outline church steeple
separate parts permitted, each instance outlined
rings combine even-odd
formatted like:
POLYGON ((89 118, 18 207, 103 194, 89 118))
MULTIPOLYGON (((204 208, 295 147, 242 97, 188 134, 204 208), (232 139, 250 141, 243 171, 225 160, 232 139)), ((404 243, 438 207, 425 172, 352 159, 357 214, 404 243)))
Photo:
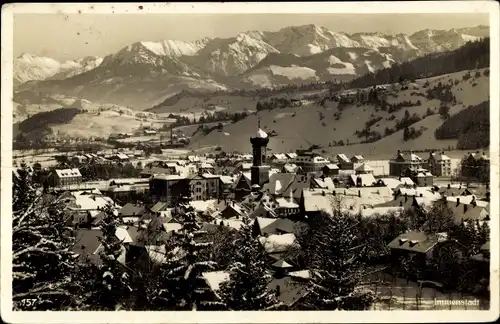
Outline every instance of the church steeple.
POLYGON ((257 185, 262 186, 263 183, 268 181, 269 177, 269 167, 265 165, 266 161, 267 145, 269 141, 269 138, 266 132, 261 129, 260 117, 257 124, 258 128, 257 134, 253 137, 249 138, 252 145, 253 161, 253 165, 251 168, 251 185, 257 185))

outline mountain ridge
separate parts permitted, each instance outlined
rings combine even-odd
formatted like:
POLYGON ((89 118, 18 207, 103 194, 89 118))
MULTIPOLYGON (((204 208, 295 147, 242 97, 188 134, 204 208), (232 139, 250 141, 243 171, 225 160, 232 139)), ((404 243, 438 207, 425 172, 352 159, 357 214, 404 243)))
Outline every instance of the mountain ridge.
POLYGON ((143 109, 153 102, 159 102, 166 96, 190 87, 209 90, 222 89, 255 88, 317 81, 346 80, 430 53, 453 50, 472 40, 487 36, 489 29, 483 26, 447 30, 425 30, 410 34, 358 33, 350 34, 332 31, 320 26, 310 24, 299 26, 289 26, 275 32, 263 31, 247 31, 228 38, 205 38, 192 42, 165 40, 157 42, 145 41, 136 42, 90 64, 75 63, 75 68, 62 68, 63 64, 48 58, 28 60, 24 65, 15 62, 14 77, 17 90, 29 90, 66 95, 81 96, 90 100, 125 105, 129 102, 137 109, 143 109), (149 86, 156 89, 158 93, 148 90, 149 86))

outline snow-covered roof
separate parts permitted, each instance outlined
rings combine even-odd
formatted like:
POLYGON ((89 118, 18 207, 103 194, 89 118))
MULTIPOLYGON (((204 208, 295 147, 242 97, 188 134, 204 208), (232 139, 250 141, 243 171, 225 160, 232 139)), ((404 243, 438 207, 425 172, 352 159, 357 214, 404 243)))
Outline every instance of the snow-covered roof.
POLYGON ((375 183, 377 182, 373 175, 374 174, 368 173, 370 174, 363 174, 355 175, 351 175, 351 179, 354 184, 356 185, 358 184, 358 180, 361 181, 361 186, 371 186, 375 183))
POLYGON ((297 271, 289 272, 288 275, 292 277, 296 277, 305 279, 309 279, 311 276, 311 272, 308 270, 301 270, 297 271))
POLYGON ((359 172, 373 172, 373 168, 372 168, 368 165, 365 163, 364 163, 357 168, 355 170, 359 172))
POLYGON ((325 166, 328 167, 326 168, 333 170, 339 169, 339 167, 335 164, 329 164, 325 166))
POLYGON ((116 230, 115 234, 118 239, 124 243, 132 243, 133 241, 128 231, 127 230, 127 226, 118 226, 116 229, 116 230))
POLYGON ((277 204, 278 202, 279 208, 291 208, 289 209, 295 208, 299 208, 299 205, 294 202, 293 200, 280 197, 276 199, 277 204))
POLYGON ((398 179, 390 178, 383 178, 381 179, 380 179, 384 185, 391 189, 394 189, 398 187, 401 183, 398 179))
POLYGON ((217 202, 217 200, 196 200, 194 201, 190 201, 189 203, 195 210, 197 212, 203 213, 210 209, 215 209, 215 205, 217 202))
POLYGON ((260 237, 259 240, 264 247, 267 253, 278 253, 287 251, 291 246, 295 244, 296 237, 292 232, 287 234, 277 235, 271 235, 267 237, 260 237))
POLYGON ((338 160, 346 163, 349 163, 350 161, 347 157, 346 155, 341 153, 342 154, 338 154, 337 157, 338 160))
POLYGON ((238 230, 244 225, 243 221, 235 219, 223 219, 225 220, 220 219, 216 219, 216 223, 219 224, 223 223, 222 224, 222 225, 228 227, 238 230))
POLYGON ((414 183, 411 178, 407 177, 401 177, 399 181, 400 181, 402 185, 403 184, 409 186, 413 186, 414 184, 414 183))
POLYGON ((182 225, 174 222, 175 223, 163 223, 162 225, 164 229, 167 233, 170 232, 175 232, 179 231, 182 227, 182 225))

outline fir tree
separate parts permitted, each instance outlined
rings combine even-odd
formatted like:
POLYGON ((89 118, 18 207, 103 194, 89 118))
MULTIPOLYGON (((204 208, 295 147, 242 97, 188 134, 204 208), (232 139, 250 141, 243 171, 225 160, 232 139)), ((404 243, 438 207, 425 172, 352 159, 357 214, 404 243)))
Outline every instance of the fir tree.
POLYGON ((221 297, 230 310, 265 310, 274 309, 280 306, 274 291, 269 291, 267 287, 271 279, 270 273, 266 270, 265 257, 265 252, 262 246, 252 234, 252 227, 249 220, 247 216, 243 220, 243 224, 234 242, 235 252, 235 261, 230 270, 231 272, 229 281, 223 283, 219 293, 221 297))
POLYGON ((187 310, 194 310, 215 309, 223 306, 220 302, 216 302, 209 299, 211 293, 203 278, 202 273, 215 268, 215 262, 207 260, 205 256, 207 255, 204 250, 211 245, 211 242, 201 242, 200 236, 207 233, 201 230, 201 226, 196 219, 196 214, 193 207, 188 204, 188 198, 184 197, 182 202, 177 206, 178 213, 177 218, 182 223, 182 227, 175 239, 173 246, 169 247, 165 247, 166 255, 162 263, 158 283, 158 295, 155 299, 155 307, 164 309, 187 310))
POLYGON ((80 295, 73 293, 72 289, 78 285, 79 268, 74 259, 71 250, 75 240, 72 234, 72 228, 67 227, 65 217, 62 212, 63 198, 54 197, 50 195, 44 195, 41 191, 34 188, 31 176, 24 165, 13 174, 13 204, 12 225, 13 301, 14 309, 23 310, 58 310, 78 307, 81 303, 80 295))
POLYGON ((100 255, 103 264, 99 271, 100 276, 96 283, 94 300, 99 307, 108 310, 115 310, 123 308, 128 309, 133 309, 132 294, 133 289, 130 285, 130 278, 131 274, 127 270, 125 266, 125 249, 122 244, 118 239, 116 235, 116 230, 117 224, 112 207, 107 205, 104 210, 105 217, 103 218, 101 228, 103 235, 100 239, 102 248, 100 255))
POLYGON ((334 206, 334 215, 322 214, 316 217, 311 223, 308 243, 305 248, 310 260, 309 267, 312 273, 310 292, 301 303, 301 307, 313 310, 360 310, 367 309, 371 304, 373 300, 372 294, 360 287, 361 280, 364 274, 363 265, 359 260, 364 254, 364 244, 359 234, 357 218, 341 212, 339 206, 334 206))

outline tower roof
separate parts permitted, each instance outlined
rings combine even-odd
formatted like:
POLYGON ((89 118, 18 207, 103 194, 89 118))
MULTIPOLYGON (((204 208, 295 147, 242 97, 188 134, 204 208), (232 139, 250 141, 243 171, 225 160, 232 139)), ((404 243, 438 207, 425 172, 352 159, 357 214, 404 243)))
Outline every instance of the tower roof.
POLYGON ((259 128, 255 137, 258 138, 267 138, 268 136, 268 134, 266 132, 259 128))

